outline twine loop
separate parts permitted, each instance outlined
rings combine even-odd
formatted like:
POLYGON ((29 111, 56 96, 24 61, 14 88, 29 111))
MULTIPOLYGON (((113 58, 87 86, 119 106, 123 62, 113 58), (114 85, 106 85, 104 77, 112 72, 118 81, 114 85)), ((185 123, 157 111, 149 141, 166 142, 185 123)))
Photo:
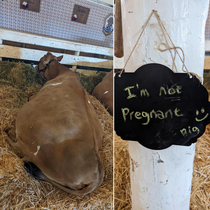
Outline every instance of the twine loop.
POLYGON ((201 77, 200 77, 196 74, 188 71, 188 70, 185 64, 185 57, 183 49, 180 47, 175 46, 173 42, 159 16, 156 10, 152 10, 152 11, 148 18, 144 24, 141 29, 140 34, 126 62, 122 70, 119 75, 120 78, 121 76, 121 75, 125 69, 125 68, 133 53, 142 35, 150 20, 154 13, 162 32, 164 36, 165 40, 166 43, 161 43, 158 48, 158 50, 162 52, 167 51, 169 50, 173 62, 172 67, 172 71, 175 72, 177 72, 177 68, 175 62, 175 61, 177 54, 182 63, 182 71, 186 73, 191 77, 193 75, 195 75, 201 82, 201 77), (161 49, 160 47, 162 44, 165 48, 166 49, 161 49), (180 50, 182 54, 182 57, 180 54, 178 50, 180 50), (172 50, 174 51, 174 55, 173 57, 172 50), (175 71, 174 70, 175 68, 175 71))

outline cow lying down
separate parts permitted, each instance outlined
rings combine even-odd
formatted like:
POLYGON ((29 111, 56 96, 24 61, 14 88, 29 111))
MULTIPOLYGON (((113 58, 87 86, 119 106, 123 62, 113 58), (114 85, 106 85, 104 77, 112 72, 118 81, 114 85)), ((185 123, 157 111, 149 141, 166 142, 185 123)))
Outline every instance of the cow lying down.
POLYGON ((93 91, 92 95, 94 96, 102 102, 107 109, 110 114, 113 115, 113 71, 112 71, 108 73, 103 79, 95 88, 93 91))
POLYGON ((17 150, 23 158, 24 162, 30 173, 39 179, 47 181, 67 192, 77 195, 84 195, 89 193, 102 184, 104 172, 102 164, 98 154, 98 150, 102 142, 102 129, 94 109, 90 102, 86 93, 75 73, 71 71, 59 63, 63 56, 57 58, 48 52, 40 61, 36 69, 43 77, 49 80, 42 88, 35 97, 23 106, 19 111, 16 122, 16 142, 9 140, 13 148, 17 150))

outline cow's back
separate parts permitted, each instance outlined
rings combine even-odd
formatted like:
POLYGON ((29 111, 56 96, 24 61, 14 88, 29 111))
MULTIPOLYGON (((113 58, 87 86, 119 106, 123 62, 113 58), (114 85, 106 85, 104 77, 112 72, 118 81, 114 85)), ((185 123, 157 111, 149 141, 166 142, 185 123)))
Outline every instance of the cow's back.
MULTIPOLYGON (((39 146, 50 143, 57 144, 69 139, 83 141, 89 147, 98 150, 98 148, 101 144, 102 136, 102 130, 94 109, 91 104, 85 91, 77 77, 73 72, 68 72, 58 76, 54 79, 47 82, 33 99, 23 106, 18 115, 16 123, 16 135, 22 142, 24 151, 31 152, 37 152, 37 145, 39 146)), ((29 154, 25 155, 29 157, 29 154)))
POLYGON ((108 73, 103 79, 95 88, 92 94, 94 96, 101 101, 108 110, 111 115, 113 114, 113 71, 112 71, 108 73))

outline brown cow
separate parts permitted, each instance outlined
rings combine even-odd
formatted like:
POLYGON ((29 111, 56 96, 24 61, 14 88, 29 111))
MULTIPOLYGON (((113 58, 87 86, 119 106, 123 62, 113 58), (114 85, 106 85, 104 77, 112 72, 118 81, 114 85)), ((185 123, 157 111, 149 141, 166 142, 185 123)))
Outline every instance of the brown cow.
POLYGON ((108 73, 103 79, 95 88, 93 91, 92 95, 94 96, 102 102, 112 116, 113 114, 113 71, 112 71, 108 73))
POLYGON ((38 70, 42 76, 49 80, 42 88, 35 97, 23 106, 19 111, 16 122, 16 142, 10 142, 13 147, 20 152, 27 166, 32 168, 32 173, 68 192, 78 195, 84 195, 89 193, 101 184, 103 180, 104 170, 98 154, 98 150, 102 142, 102 129, 94 109, 90 102, 86 93, 75 73, 70 70, 59 63, 63 56, 57 58, 48 52, 44 57, 42 57, 36 70, 38 70))

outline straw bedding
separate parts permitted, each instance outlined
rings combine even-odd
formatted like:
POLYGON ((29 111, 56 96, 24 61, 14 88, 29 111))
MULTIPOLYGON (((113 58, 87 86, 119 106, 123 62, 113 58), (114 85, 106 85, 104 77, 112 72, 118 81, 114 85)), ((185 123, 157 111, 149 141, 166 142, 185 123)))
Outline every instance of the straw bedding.
POLYGON ((202 137, 198 139, 196 147, 196 152, 194 160, 194 166, 192 183, 191 196, 191 204, 190 209, 193 210, 205 210, 210 209, 210 125, 208 125, 206 129, 206 131, 202 137))
POLYGON ((122 210, 120 209, 126 210, 130 210, 131 208, 130 186, 130 174, 129 157, 128 148, 127 150, 128 145, 128 141, 125 141, 115 134, 114 145, 114 151, 115 155, 114 160, 114 176, 115 174, 114 183, 114 201, 115 209, 118 210, 122 210))
MULTIPOLYGON (((194 161, 194 165, 191 194, 190 210, 206 210, 210 209, 210 125, 208 125, 205 132, 202 137, 198 139, 196 146, 196 151, 194 161)), ((127 146, 128 142, 121 139, 120 137, 116 136, 115 139, 115 166, 114 164, 115 172, 115 209, 118 210, 122 209, 131 210, 131 198, 130 183, 129 154, 127 146)), ((210 74, 204 74, 204 85, 207 89, 210 94, 210 74)))
MULTIPOLYGON (((210 209, 210 124, 208 125, 207 125, 205 133, 199 138, 197 142, 196 147, 194 162, 194 166, 192 183, 191 194, 191 201, 190 210, 205 210, 210 209)), ((204 85, 210 95, 210 74, 204 74, 204 85)))
POLYGON ((22 63, 18 63, 0 62, 0 133, 1 131, 0 140, 0 209, 11 210, 42 209, 68 209, 72 210, 83 209, 97 210, 112 209, 113 191, 113 150, 112 146, 113 132, 112 118, 107 111, 94 97, 90 96, 90 100, 95 109, 103 129, 103 145, 100 150, 100 154, 105 170, 105 174, 104 181, 101 186, 91 193, 83 197, 78 197, 67 193, 51 185, 50 183, 37 181, 26 172, 23 165, 23 161, 18 157, 6 140, 5 130, 9 130, 11 136, 15 140, 15 120, 18 112, 22 105, 27 102, 27 98, 38 91, 44 83, 35 73, 31 67, 22 63))
MULTIPOLYGON (((112 209, 112 181, 113 174, 112 159, 112 118, 98 101, 94 97, 90 96, 91 102, 95 108, 103 128, 103 145, 100 151, 100 155, 103 161, 105 168, 105 176, 103 184, 93 192, 83 198, 68 194, 46 182, 40 182, 31 177, 24 169, 22 160, 17 156, 6 140, 6 136, 4 130, 9 130, 11 136, 15 139, 15 120, 20 107, 27 102, 27 98, 35 93, 41 88, 44 83, 33 71, 30 66, 20 63, 0 62, 0 133, 1 131, 0 140, 0 209, 22 210, 31 209, 70 209, 74 210, 79 209, 112 209)), ((190 207, 191 210, 205 210, 210 209, 210 125, 208 125, 204 134, 198 141, 196 147, 196 153, 194 161, 194 168, 192 184, 191 204, 190 207)), ((129 155, 127 147, 128 142, 115 135, 115 209, 118 210, 122 209, 129 210, 131 209, 129 162, 129 155)), ((82 82, 84 86, 90 82, 82 82)), ((89 88, 90 93, 93 87, 89 88)), ((210 90, 209 85, 206 89, 210 90)))

